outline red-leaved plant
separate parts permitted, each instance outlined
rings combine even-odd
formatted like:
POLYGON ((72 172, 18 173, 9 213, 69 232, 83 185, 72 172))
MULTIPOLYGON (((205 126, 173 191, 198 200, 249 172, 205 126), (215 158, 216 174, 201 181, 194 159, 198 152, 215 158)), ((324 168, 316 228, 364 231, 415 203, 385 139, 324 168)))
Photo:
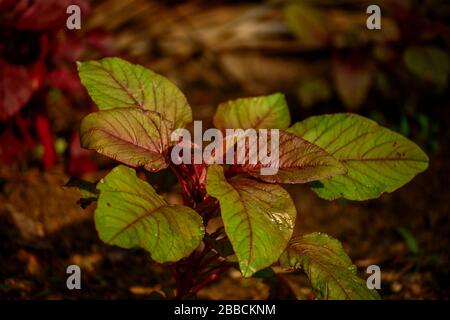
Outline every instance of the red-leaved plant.
MULTIPOLYGON (((44 168, 49 169, 56 165, 58 152, 55 147, 57 135, 56 131, 64 132, 71 130, 66 122, 63 128, 55 128, 54 119, 60 108, 67 108, 82 105, 89 108, 85 103, 85 92, 78 79, 74 62, 78 60, 113 54, 109 47, 109 36, 101 30, 89 30, 81 33, 76 30, 67 29, 66 20, 69 16, 66 11, 69 5, 79 5, 85 17, 92 11, 88 0, 0 0, 0 164, 8 165, 24 160, 26 152, 34 149, 41 160, 44 168), (37 152, 39 144, 44 152, 37 152)), ((81 150, 76 143, 71 142, 68 170, 74 176, 96 169, 90 159, 81 150)))
MULTIPOLYGON (((244 277, 275 275, 271 267, 275 264, 289 270, 303 270, 309 278, 318 299, 378 299, 377 291, 368 289, 365 282, 357 276, 355 267, 337 240, 320 232, 293 237, 296 209, 290 196, 279 184, 307 183, 320 197, 330 200, 341 198, 353 200, 375 199, 385 192, 392 192, 405 184, 428 167, 428 157, 419 147, 402 136, 358 115, 345 113, 310 117, 291 126, 289 110, 282 94, 233 100, 219 105, 213 120, 214 126, 225 133, 226 129, 279 129, 279 160, 277 172, 271 175, 260 174, 263 163, 250 163, 248 155, 249 143, 244 143, 246 154, 244 163, 231 165, 174 163, 171 156, 174 146, 181 142, 170 139, 174 130, 182 128, 192 121, 192 112, 182 92, 169 80, 141 66, 132 64, 117 58, 107 58, 100 60, 79 63, 78 69, 81 81, 100 110, 85 117, 81 125, 81 143, 83 147, 95 150, 122 163, 95 185, 70 183, 84 189, 84 197, 97 201, 95 224, 100 238, 106 243, 124 248, 141 247, 148 251, 155 262, 167 264, 171 268, 176 281, 175 298, 190 298, 230 267, 238 267, 244 277), (166 169, 172 170, 178 178, 185 205, 170 204, 147 182, 137 177, 134 167, 146 170, 150 173, 166 169), (220 215, 223 226, 210 231, 208 223, 220 215)), ((217 159, 222 156, 219 147, 212 155, 217 159)), ((180 141, 192 146, 191 141, 180 141)))

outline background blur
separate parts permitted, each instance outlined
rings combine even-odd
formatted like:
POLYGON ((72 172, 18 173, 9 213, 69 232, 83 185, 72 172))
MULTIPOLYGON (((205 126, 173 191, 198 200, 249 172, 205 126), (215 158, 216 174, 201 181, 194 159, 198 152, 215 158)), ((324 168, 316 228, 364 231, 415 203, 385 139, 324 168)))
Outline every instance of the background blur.
MULTIPOLYGON (((382 271, 382 297, 386 299, 449 299, 450 293, 449 149, 450 128, 449 91, 450 3, 444 0, 363 1, 359 0, 234 1, 62 0, 0 0, 0 298, 42 299, 103 298, 147 298, 171 283, 170 274, 150 261, 148 254, 140 250, 125 250, 105 245, 98 239, 92 219, 94 204, 83 210, 78 203, 78 190, 62 187, 72 176, 94 181, 104 175, 115 163, 80 148, 78 131, 81 118, 96 109, 78 80, 75 61, 116 56, 141 64, 171 79, 181 88, 193 108, 194 118, 209 125, 217 103, 240 97, 267 94, 279 91, 286 95, 294 122, 316 114, 347 111, 364 115, 406 136, 425 150, 430 157, 430 168, 398 191, 368 202, 328 201, 320 199, 305 186, 288 187, 299 210, 296 232, 322 231, 340 239, 364 278, 367 265, 378 264, 382 271), (82 30, 66 30, 66 6, 76 3, 82 7, 82 30), (82 290, 66 290, 66 266, 77 263, 82 269, 82 290), (366 7, 378 3, 382 12, 382 30, 367 30, 366 7)), ((241 279, 238 271, 233 271, 200 292, 198 297, 209 299, 237 299, 292 298, 289 292, 264 279, 241 279)), ((315 298, 305 277, 293 274, 279 276, 302 299, 315 298)), ((175 178, 163 173, 151 178, 161 193, 176 202, 175 178)))

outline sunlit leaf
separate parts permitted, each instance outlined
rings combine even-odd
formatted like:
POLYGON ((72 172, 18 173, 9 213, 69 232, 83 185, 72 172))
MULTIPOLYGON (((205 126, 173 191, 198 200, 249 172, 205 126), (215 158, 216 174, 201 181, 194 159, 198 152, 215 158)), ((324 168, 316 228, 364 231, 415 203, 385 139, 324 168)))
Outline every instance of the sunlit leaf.
POLYGON ((292 126, 289 130, 309 141, 320 146, 342 162, 349 169, 347 174, 325 179, 311 185, 318 195, 326 199, 334 199, 342 197, 352 200, 365 200, 378 197, 385 192, 391 192, 399 188, 411 180, 414 176, 428 168, 428 157, 418 146, 399 134, 380 126, 376 122, 358 115, 343 113, 339 114, 318 116, 311 117, 292 126))
POLYGON ((288 193, 281 186, 261 183, 247 178, 234 177, 229 182, 225 179, 222 167, 215 165, 208 167, 207 180, 207 192, 219 200, 224 227, 239 261, 239 266, 244 277, 248 277, 256 272, 269 266, 277 260, 287 244, 292 234, 296 213, 294 204, 288 193))
POLYGON ((157 171, 167 167, 166 154, 169 147, 172 123, 162 118, 161 115, 155 112, 143 110, 139 108, 119 108, 91 113, 83 119, 80 130, 81 136, 81 143, 83 147, 95 150, 99 153, 107 156, 134 167, 142 166, 150 171, 157 171))
POLYGON ((170 205, 160 196, 156 193, 152 186, 136 177, 135 170, 121 165, 115 168, 103 179, 98 183, 97 187, 100 191, 100 195, 95 213, 95 224, 100 237, 104 242, 124 248, 141 247, 150 252, 152 259, 160 263, 177 261, 189 255, 200 243, 204 235, 204 228, 201 217, 191 208, 180 205, 170 205))
MULTIPOLYGON (((249 146, 246 142, 247 149, 245 162, 242 166, 242 169, 252 175, 264 181, 272 183, 304 183, 331 177, 337 175, 344 174, 347 170, 340 162, 327 152, 321 148, 292 133, 281 130, 279 132, 279 143, 275 146, 279 151, 279 161, 276 169, 276 173, 272 174, 262 173, 261 168, 269 168, 271 164, 263 164, 258 157, 258 164, 253 164, 248 160, 252 158, 253 153, 249 146)), ((269 135, 267 147, 271 147, 271 136, 269 135)), ((259 153, 260 146, 252 150, 259 153)))
POLYGON ((176 128, 183 127, 188 123, 192 121, 192 112, 182 92, 170 81, 162 76, 157 74, 150 70, 138 65, 133 64, 118 58, 105 58, 101 60, 81 62, 78 63, 78 69, 81 80, 100 110, 128 107, 138 107, 147 110, 155 111, 164 115, 165 118, 173 122, 176 128))
POLYGON ((319 233, 313 233, 300 237, 296 237, 291 240, 286 250, 280 258, 280 263, 283 267, 291 269, 301 269, 306 273, 310 280, 311 284, 319 299, 340 300, 366 300, 379 299, 378 291, 368 289, 365 281, 359 278, 356 274, 356 268, 344 250, 340 242, 333 238, 327 235, 319 233))
POLYGON ((276 93, 271 95, 233 100, 223 103, 219 105, 213 120, 215 127, 221 129, 229 129, 238 128, 247 129, 252 128, 256 129, 273 128, 277 128, 281 129, 286 128, 290 125, 290 115, 288 107, 283 94, 276 93))

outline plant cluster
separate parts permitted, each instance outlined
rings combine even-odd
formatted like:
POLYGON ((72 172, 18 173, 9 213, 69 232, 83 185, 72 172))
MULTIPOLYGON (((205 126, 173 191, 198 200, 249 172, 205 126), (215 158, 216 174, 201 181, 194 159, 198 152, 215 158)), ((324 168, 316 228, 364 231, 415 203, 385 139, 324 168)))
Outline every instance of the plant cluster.
MULTIPOLYGON (((220 104, 213 119, 214 126, 219 129, 279 129, 279 168, 275 175, 262 175, 260 169, 265 165, 261 162, 226 165, 210 164, 174 164, 171 160, 171 150, 178 141, 172 141, 171 135, 174 130, 184 127, 192 121, 192 112, 182 92, 169 80, 141 66, 116 58, 105 58, 101 60, 78 63, 79 77, 100 110, 86 116, 81 123, 81 145, 123 163, 115 168, 95 185, 72 182, 84 191, 83 197, 96 202, 95 223, 99 236, 106 243, 124 248, 140 247, 148 251, 154 261, 168 265, 173 272, 177 285, 175 298, 189 298, 232 266, 238 268, 244 277, 273 275, 271 265, 278 264, 287 270, 301 270, 307 274, 318 299, 378 299, 377 290, 369 290, 341 245, 336 239, 321 233, 292 236, 297 212, 291 196, 281 185, 286 184, 308 183, 319 197, 329 200, 341 198, 356 200, 372 199, 400 188, 428 166, 428 157, 418 146, 399 134, 380 126, 376 122, 354 114, 345 113, 314 116, 292 125, 289 110, 283 95, 278 93, 266 96, 239 99, 220 104), (169 168, 177 177, 185 204, 170 204, 146 181, 138 177, 135 168, 151 173, 169 168), (207 224, 215 217, 221 217, 224 226, 211 231, 207 224)), ((217 157, 224 156, 229 150, 213 154, 217 157)))

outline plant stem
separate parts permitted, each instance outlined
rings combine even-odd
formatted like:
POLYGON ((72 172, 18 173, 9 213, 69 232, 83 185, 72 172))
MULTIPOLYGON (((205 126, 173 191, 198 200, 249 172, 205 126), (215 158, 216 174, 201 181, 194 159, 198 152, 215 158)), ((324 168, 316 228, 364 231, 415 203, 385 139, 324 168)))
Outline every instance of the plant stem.
POLYGON ((227 271, 230 266, 229 265, 225 260, 224 263, 220 266, 219 266, 218 270, 214 272, 201 281, 195 286, 190 290, 190 294, 195 294, 211 282, 218 278, 218 276, 222 274, 227 271))
MULTIPOLYGON (((219 259, 221 255, 215 254, 208 258, 204 259, 212 249, 206 242, 205 246, 201 253, 194 251, 190 256, 175 264, 172 271, 176 281, 176 295, 175 299, 183 299, 193 295, 228 269, 229 264, 225 261, 218 266, 208 269, 208 266, 219 259), (208 276, 195 284, 197 277, 206 275, 208 276)), ((217 201, 213 198, 207 196, 203 185, 199 178, 199 174, 196 167, 189 167, 183 164, 179 165, 175 165, 171 163, 170 167, 175 174, 181 187, 184 203, 197 211, 203 218, 205 226, 218 206, 217 201)))

